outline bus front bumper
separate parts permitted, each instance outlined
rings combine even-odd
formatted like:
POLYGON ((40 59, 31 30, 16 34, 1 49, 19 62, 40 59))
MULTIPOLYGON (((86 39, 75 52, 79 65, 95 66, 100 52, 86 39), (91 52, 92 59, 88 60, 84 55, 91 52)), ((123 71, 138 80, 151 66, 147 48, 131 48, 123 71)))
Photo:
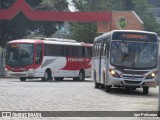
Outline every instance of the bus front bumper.
POLYGON ((19 77, 34 77, 35 76, 33 70, 27 70, 29 71, 18 72, 6 71, 6 77, 16 77, 14 78, 19 77))
POLYGON ((129 79, 117 78, 110 76, 109 81, 108 80, 107 85, 124 86, 124 87, 128 86, 135 87, 156 87, 157 85, 156 79, 155 78, 153 79, 129 79))

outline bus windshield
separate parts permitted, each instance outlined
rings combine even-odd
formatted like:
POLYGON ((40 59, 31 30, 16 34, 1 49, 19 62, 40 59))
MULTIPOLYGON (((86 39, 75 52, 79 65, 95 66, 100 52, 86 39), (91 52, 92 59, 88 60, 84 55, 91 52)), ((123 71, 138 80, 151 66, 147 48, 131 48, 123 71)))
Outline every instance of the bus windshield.
POLYGON ((6 54, 6 64, 11 66, 14 67, 18 67, 16 66, 20 67, 28 65, 31 65, 33 62, 33 52, 34 54, 33 48, 34 48, 33 46, 35 45, 31 44, 19 44, 15 43, 17 44, 13 43, 15 44, 8 44, 6 54))
POLYGON ((157 66, 158 50, 158 45, 156 43, 146 42, 140 42, 118 41, 112 41, 111 45, 111 49, 110 58, 111 65, 118 67, 134 69, 146 69, 155 68, 157 66))

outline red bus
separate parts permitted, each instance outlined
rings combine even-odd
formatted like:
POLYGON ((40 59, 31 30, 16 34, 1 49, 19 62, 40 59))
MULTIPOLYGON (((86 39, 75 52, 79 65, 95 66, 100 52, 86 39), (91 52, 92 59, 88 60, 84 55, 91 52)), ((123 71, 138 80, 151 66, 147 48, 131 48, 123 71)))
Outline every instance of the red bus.
POLYGON ((73 78, 73 80, 85 80, 85 77, 90 77, 91 75, 91 66, 92 48, 92 44, 78 42, 74 40, 65 39, 53 38, 43 38, 43 40, 39 39, 24 39, 14 40, 7 43, 6 50, 6 76, 9 77, 19 77, 21 81, 25 81, 28 78, 40 78, 44 81, 51 79, 54 77, 55 80, 63 80, 63 78, 73 78))

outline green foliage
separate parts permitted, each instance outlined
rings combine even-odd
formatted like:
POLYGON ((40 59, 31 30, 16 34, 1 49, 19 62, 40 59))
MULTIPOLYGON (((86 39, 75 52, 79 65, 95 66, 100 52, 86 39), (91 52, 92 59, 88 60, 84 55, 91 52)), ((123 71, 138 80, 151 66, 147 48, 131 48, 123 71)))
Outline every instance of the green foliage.
POLYGON ((0 51, 2 51, 3 50, 0 46, 0 51))
POLYGON ((29 5, 31 8, 35 9, 37 6, 38 5, 43 1, 41 0, 26 0, 26 1, 29 5))
POLYGON ((73 34, 74 33, 71 37, 71 38, 81 42, 84 42, 93 43, 93 40, 96 36, 96 24, 94 23, 86 23, 88 22, 84 23, 80 23, 79 21, 79 23, 75 22, 77 23, 73 22, 75 23, 71 23, 69 24, 73 27, 70 27, 70 32, 71 30, 73 34))
POLYGON ((6 9, 10 7, 16 0, 0 0, 0 8, 6 9))
MULTIPOLYGON (((144 23, 144 30, 151 31, 153 31, 160 35, 160 24, 157 23, 152 15, 147 10, 151 5, 148 4, 148 0, 72 0, 73 3, 77 11, 135 11, 140 17, 144 23)), ((73 23, 75 24, 70 24, 71 37, 78 40, 83 41, 88 40, 88 42, 92 42, 94 37, 97 35, 96 27, 96 23, 73 23), (89 33, 90 29, 92 31, 90 35, 89 33), (82 38, 83 36, 83 40, 82 38)), ((124 26, 124 22, 120 25, 124 26)))
MULTIPOLYGON (((0 21, 0 46, 4 47, 6 42, 14 39, 18 39, 25 38, 29 35, 33 33, 38 36, 38 35, 42 35, 48 37, 55 33, 57 31, 57 27, 59 27, 60 28, 63 24, 63 22, 41 21, 32 21, 28 20, 25 15, 21 12, 19 14, 15 16, 12 20, 9 21, 5 20, 0 21)), ((68 11, 68 4, 67 0, 26 0, 26 2, 33 8, 31 9, 40 10, 52 10, 56 11, 59 10, 68 11)), ((13 4, 16 0, 1 0, 0 3, 0 8, 7 8, 13 4)))

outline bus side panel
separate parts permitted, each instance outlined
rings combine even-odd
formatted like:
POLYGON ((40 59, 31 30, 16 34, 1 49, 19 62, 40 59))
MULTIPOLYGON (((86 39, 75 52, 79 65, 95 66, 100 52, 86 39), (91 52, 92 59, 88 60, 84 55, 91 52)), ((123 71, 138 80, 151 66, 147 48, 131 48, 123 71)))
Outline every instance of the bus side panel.
POLYGON ((74 59, 66 57, 51 57, 45 56, 42 64, 37 70, 36 68, 36 76, 41 77, 43 77, 45 72, 45 70, 49 68, 52 72, 52 77, 77 77, 79 76, 79 72, 81 68, 84 68, 85 72, 85 76, 90 77, 91 75, 90 70, 91 72, 91 62, 90 64, 91 60, 90 59, 86 59, 89 61, 86 62, 85 58, 74 58, 74 59))
POLYGON ((94 60, 94 69, 96 76, 96 81, 99 82, 99 76, 100 78, 99 73, 99 58, 93 58, 94 60))
POLYGON ((47 69, 50 69, 52 73, 52 77, 55 73, 58 73, 60 71, 58 70, 65 66, 66 62, 65 58, 63 57, 54 57, 44 56, 44 58, 42 64, 39 68, 35 69, 35 76, 38 77, 44 77, 44 74, 47 69))
POLYGON ((101 62, 101 82, 102 84, 105 83, 106 73, 106 68, 107 64, 106 57, 102 57, 101 62), (105 79, 104 77, 105 74, 105 79))

